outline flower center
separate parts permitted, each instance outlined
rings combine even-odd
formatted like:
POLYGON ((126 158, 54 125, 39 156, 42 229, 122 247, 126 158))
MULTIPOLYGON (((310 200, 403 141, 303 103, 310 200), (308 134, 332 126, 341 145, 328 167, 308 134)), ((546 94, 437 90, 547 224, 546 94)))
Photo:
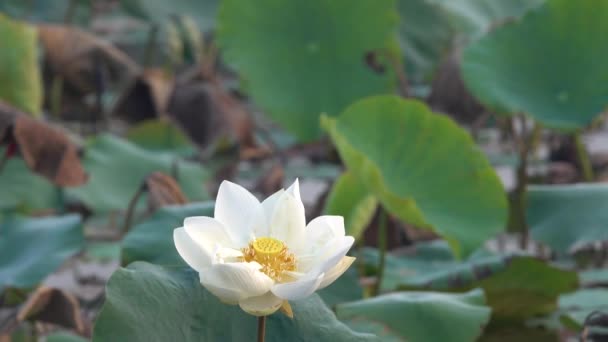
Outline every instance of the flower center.
POLYGON ((249 262, 256 261, 262 266, 261 271, 274 280, 280 282, 288 281, 289 277, 283 273, 289 271, 295 271, 296 267, 296 262, 294 254, 290 252, 282 241, 268 237, 263 237, 251 241, 248 246, 242 249, 244 261, 249 262))

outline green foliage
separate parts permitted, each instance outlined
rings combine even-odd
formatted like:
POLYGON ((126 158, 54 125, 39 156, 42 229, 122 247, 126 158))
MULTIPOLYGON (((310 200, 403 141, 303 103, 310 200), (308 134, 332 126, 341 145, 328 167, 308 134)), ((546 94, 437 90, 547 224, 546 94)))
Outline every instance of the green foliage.
POLYGON ((608 223, 608 185, 600 184, 578 184, 576 185, 546 186, 529 186, 527 198, 527 217, 531 231, 531 235, 534 239, 547 245, 560 255, 566 255, 573 246, 599 241, 608 240, 608 231, 605 227, 608 223))
POLYGON ((83 245, 83 229, 80 216, 76 215, 68 215, 57 217, 33 218, 20 218, 14 217, 6 219, 0 226, 0 292, 7 287, 29 288, 38 284, 49 274, 57 269, 62 263, 81 249, 83 245))
POLYGON ((98 211, 106 211, 120 209, 125 210, 140 185, 151 172, 160 171, 171 175, 175 169, 177 175, 177 180, 188 199, 193 201, 209 199, 203 183, 209 178, 207 173, 197 164, 183 160, 177 156, 162 154, 142 149, 130 143, 115 136, 105 134, 97 137, 88 144, 83 162, 86 169, 90 176, 88 183, 82 187, 70 189, 69 193, 81 200, 89 207, 98 211))
POLYGON ((46 336, 45 342, 84 342, 88 341, 88 340, 84 338, 70 333, 64 332, 58 332, 51 334, 46 336))
POLYGON ((334 1, 316 0, 302 1, 262 0, 254 2, 245 2, 237 0, 224 0, 221 5, 219 14, 218 37, 226 61, 236 69, 247 83, 247 90, 257 104, 269 113, 271 117, 302 140, 311 140, 319 137, 320 133, 318 117, 320 113, 336 115, 354 101, 367 96, 393 92, 395 80, 389 66, 382 61, 384 55, 394 53, 396 38, 394 34, 398 19, 394 0, 338 0, 334 1), (373 66, 367 64, 383 64, 373 66))
POLYGON ((327 198, 324 211, 326 214, 343 216, 345 221, 346 235, 351 235, 357 239, 361 237, 365 229, 370 224, 377 207, 377 200, 349 171, 341 175, 335 182, 327 198))
POLYGON ((475 39, 492 29, 492 28, 505 22, 522 16, 530 10, 537 7, 542 4, 545 0, 511 0, 507 1, 501 0, 427 0, 432 4, 436 5, 445 12, 445 17, 454 31, 461 35, 475 39))
MULTIPOLYGON (((200 285, 198 274, 188 269, 177 268, 171 269, 144 263, 136 263, 114 273, 107 286, 106 301, 95 325, 93 341, 114 341, 118 335, 123 340, 134 341, 250 341, 256 334, 256 318, 243 312, 238 306, 230 306, 222 303, 200 285)), ((291 319, 279 313, 269 316, 266 325, 266 342, 299 340, 306 341, 378 341, 374 336, 355 332, 339 321, 318 296, 314 295, 309 298, 291 303, 294 315, 291 319)))
POLYGON ((351 266, 348 270, 333 283, 327 287, 317 292, 318 294, 328 306, 332 307, 338 304, 358 300, 363 298, 363 290, 359 282, 359 276, 355 267, 356 266, 351 266))
POLYGON ((204 31, 208 31, 214 28, 217 19, 215 19, 219 0, 174 0, 170 1, 160 0, 121 0, 121 6, 127 13, 135 17, 155 23, 158 23, 169 18, 171 16, 181 14, 185 14, 193 16, 199 28, 204 31))
POLYGON ((192 144, 182 131, 169 121, 153 119, 144 121, 133 127, 127 133, 126 138, 131 142, 144 149, 161 152, 176 153, 182 155, 193 155, 195 150, 192 144))
POLYGON ((586 126, 608 106, 608 89, 605 85, 608 78, 608 64, 604 61, 608 52, 608 2, 595 0, 549 0, 544 4, 521 19, 497 29, 471 45, 464 53, 462 67, 463 77, 468 87, 483 104, 500 113, 506 114, 525 113, 547 126, 554 128, 573 130, 586 126))
POLYGON ((135 261, 144 261, 156 264, 173 266, 178 265, 186 265, 183 260, 178 254, 173 241, 173 229, 181 227, 185 218, 191 216, 213 216, 214 202, 203 202, 201 203, 193 203, 181 206, 174 206, 164 207, 160 209, 149 218, 143 222, 133 227, 125 237, 122 243, 122 264, 126 265, 135 261))
POLYGON ((521 256, 490 256, 471 259, 464 263, 448 265, 443 268, 426 273, 422 273, 414 277, 403 279, 402 288, 450 291, 461 291, 479 287, 484 289, 488 300, 488 305, 492 307, 494 316, 499 319, 515 319, 519 320, 541 314, 547 314, 556 309, 559 295, 576 289, 578 285, 578 277, 576 272, 564 270, 550 265, 533 257, 521 256))
MULTIPOLYGON (((43 209, 52 208, 56 206, 58 202, 58 196, 57 189, 47 180, 37 175, 30 170, 21 158, 17 157, 8 160, 0 172, 0 209, 6 210, 9 209, 43 209)), ((0 148, 0 155, 4 155, 4 150, 0 148)))
POLYGON ((352 174, 393 214, 403 220, 419 227, 430 228, 448 240, 457 255, 468 255, 488 238, 503 230, 507 214, 507 200, 500 181, 484 155, 478 150, 470 136, 447 117, 433 113, 422 103, 393 96, 379 96, 362 100, 349 107, 337 119, 323 118, 323 124, 329 133, 341 156, 352 174))
POLYGON ((398 0, 397 4, 400 16, 399 37, 405 63, 406 74, 409 82, 418 83, 428 81, 438 65, 448 52, 451 47, 452 36, 452 32, 450 28, 447 24, 447 18, 437 5, 432 4, 427 0, 398 0))
POLYGON ((38 22, 50 22, 63 23, 71 2, 75 2, 75 13, 79 23, 89 22, 91 7, 90 9, 91 0, 55 0, 51 1, 45 0, 4 0, 0 2, 0 12, 4 12, 14 18, 26 20, 32 20, 38 22))
POLYGON ((12 20, 0 13, 0 37, 2 37, 2 49, 0 49, 0 81, 0 100, 4 101, 15 107, 32 115, 39 117, 42 103, 42 91, 41 76, 38 63, 37 32, 34 27, 26 23, 12 20))
POLYGON ((336 311, 339 318, 346 321, 354 329, 366 327, 384 340, 404 340, 420 342, 429 341, 473 341, 480 336, 483 329, 489 320, 491 310, 486 306, 483 291, 478 289, 462 294, 451 294, 427 292, 402 292, 383 295, 373 298, 338 305, 336 311))
POLYGON ((581 289, 573 293, 564 295, 559 298, 559 312, 560 320, 568 326, 579 330, 583 328, 585 320, 591 313, 595 311, 608 312, 608 291, 604 288, 594 288, 590 289, 581 289))

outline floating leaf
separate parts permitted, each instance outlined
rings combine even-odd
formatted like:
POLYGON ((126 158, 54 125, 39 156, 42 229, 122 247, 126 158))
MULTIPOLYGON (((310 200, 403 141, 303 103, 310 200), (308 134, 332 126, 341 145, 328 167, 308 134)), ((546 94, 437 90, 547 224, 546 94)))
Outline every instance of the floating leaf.
POLYGON ((481 335, 484 327, 490 319, 490 308, 486 307, 483 291, 477 289, 463 294, 452 294, 425 292, 402 292, 383 295, 373 298, 338 305, 336 311, 339 318, 346 321, 352 328, 372 327, 371 332, 376 333, 385 340, 404 340, 420 342, 429 341, 473 341, 481 335))
POLYGON ((159 171, 169 174, 176 173, 178 182, 188 198, 192 200, 203 200, 209 198, 203 184, 208 177, 207 173, 198 165, 170 155, 156 153, 142 149, 126 141, 112 135, 104 134, 94 139, 87 147, 84 161, 85 169, 89 172, 90 180, 84 187, 69 190, 71 194, 83 201, 86 205, 95 210, 102 211, 117 209, 126 210, 129 200, 133 197, 142 181, 152 172, 159 171))
POLYGON ((573 246, 608 240, 608 230, 606 226, 608 222, 608 185, 600 184, 577 184, 575 185, 543 186, 532 186, 528 187, 527 204, 527 218, 531 231, 531 235, 534 239, 547 245, 560 255, 565 256, 573 246))
POLYGON ((587 125, 608 106, 608 89, 605 85, 608 78, 608 64, 604 58, 608 53, 608 2, 593 0, 549 0, 537 9, 530 12, 519 21, 500 27, 473 44, 464 52, 462 65, 463 77, 469 89, 483 104, 500 113, 506 114, 525 113, 547 126, 554 128, 574 130, 587 125))
MULTIPOLYGON (((167 341, 171 340, 188 341, 250 341, 252 336, 256 336, 256 317, 244 313, 239 307, 224 304, 201 286, 198 274, 190 269, 169 269, 145 263, 136 263, 114 273, 107 286, 106 301, 95 325, 93 341, 113 341, 117 339, 132 341, 167 341)), ((291 319, 279 313, 269 316, 266 323, 266 342, 299 340, 308 341, 378 341, 374 336, 355 332, 339 321, 316 294, 306 299, 290 302, 295 317, 291 319)))
POLYGON ((66 216, 29 219, 23 218, 11 218, 4 221, 0 226, 0 291, 6 287, 26 288, 35 286, 49 274, 57 269, 62 263, 81 249, 83 244, 83 230, 80 215, 67 215, 66 216))
MULTIPOLYGON (((18 158, 11 158, 5 164, 0 172, 0 209, 45 209, 57 207, 59 201, 57 189, 47 180, 35 174, 30 170, 22 159, 18 158)), ((0 155, 4 155, 4 149, 0 148, 0 155)))
POLYGON ((368 191, 351 173, 347 172, 341 175, 335 182, 327 198, 324 212, 331 215, 339 215, 344 217, 345 221, 346 235, 354 236, 357 240, 361 236, 365 229, 370 224, 377 207, 377 199, 372 195, 368 191))
POLYGON ((362 100, 347 108, 338 119, 323 118, 323 123, 351 173, 374 194, 389 211, 401 219, 418 227, 430 228, 448 240, 457 255, 468 255, 488 238, 503 230, 507 214, 507 201, 502 185, 486 158, 466 132, 445 116, 433 113, 422 103, 411 100, 404 100, 394 96, 379 96, 362 100))
POLYGON ((367 1, 363 0, 339 0, 330 2, 318 0, 284 2, 275 0, 264 0, 247 3, 236 0, 222 1, 219 14, 218 35, 227 62, 237 69, 246 82, 248 90, 254 101, 267 111, 270 116, 302 140, 312 140, 320 136, 318 117, 321 112, 336 115, 354 101, 366 96, 392 92, 394 88, 394 76, 382 62, 382 54, 392 53, 396 43, 394 33, 398 20, 394 0, 367 1), (375 66, 366 65, 373 59, 377 62, 375 66))
POLYGON ((173 229, 181 227, 185 218, 191 216, 213 216, 214 202, 204 202, 202 203, 193 203, 181 206, 170 206, 161 208, 153 215, 145 221, 133 227, 123 240, 122 260, 122 264, 125 265, 135 261, 144 261, 157 264, 166 265, 185 265, 182 258, 178 254, 173 241, 173 229))
POLYGON ((579 330, 583 328, 586 319, 593 311, 603 311, 604 313, 608 313, 608 291, 604 288, 598 288, 596 289, 581 289, 573 293, 562 295, 559 299, 559 311, 560 319, 568 326, 579 330))
MULTIPOLYGON (((383 291, 392 291, 396 289, 408 279, 414 278, 439 271, 458 263, 455 259, 448 245, 443 241, 434 241, 429 243, 425 242, 418 243, 409 251, 401 255, 395 255, 391 253, 386 254, 385 259, 385 268, 381 285, 383 291)), ((377 275, 377 266, 379 263, 380 255, 377 249, 368 247, 363 249, 361 256, 358 256, 360 262, 364 262, 368 270, 377 275)))
POLYGON ((46 342, 86 342, 90 340, 80 337, 80 336, 65 332, 57 332, 46 336, 46 342))
POLYGON ((575 290, 578 286, 578 277, 576 272, 564 270, 550 265, 533 257, 521 256, 490 256, 486 257, 474 258, 464 263, 449 265, 445 268, 408 278, 403 280, 402 287, 409 289, 417 289, 461 291, 479 287, 484 289, 489 305, 493 310, 493 315, 501 318, 520 319, 551 312, 557 308, 557 297, 563 293, 575 290))
POLYGON ((0 36, 2 40, 3 47, 0 51, 0 78, 3 82, 0 86, 0 100, 4 100, 11 105, 32 115, 39 117, 42 103, 42 84, 38 59, 37 36, 35 28, 26 23, 12 20, 0 13, 0 36))

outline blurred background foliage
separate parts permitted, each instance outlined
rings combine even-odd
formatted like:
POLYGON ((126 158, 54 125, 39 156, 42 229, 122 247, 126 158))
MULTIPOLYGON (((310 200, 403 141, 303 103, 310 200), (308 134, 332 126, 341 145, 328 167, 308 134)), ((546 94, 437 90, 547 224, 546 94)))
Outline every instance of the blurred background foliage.
POLYGON ((187 216, 212 215, 214 196, 221 181, 229 178, 265 198, 299 177, 308 220, 322 214, 344 215, 347 233, 358 240, 351 253, 358 261, 335 284, 304 300, 293 303, 294 320, 277 313, 268 319, 268 340, 360 341, 602 341, 608 339, 608 218, 603 212, 608 191, 608 131, 604 122, 608 100, 608 0, 261 0, 254 2, 230 0, 1 0, 0 5, 0 341, 77 341, 222 340, 245 341, 255 334, 255 319, 220 303, 204 289, 175 252, 171 233, 187 216))

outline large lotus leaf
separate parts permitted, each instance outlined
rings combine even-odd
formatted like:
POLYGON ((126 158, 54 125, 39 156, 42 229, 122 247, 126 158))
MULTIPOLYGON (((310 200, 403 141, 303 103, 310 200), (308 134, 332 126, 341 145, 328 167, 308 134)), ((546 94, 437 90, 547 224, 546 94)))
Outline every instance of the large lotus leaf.
POLYGON ((491 30, 493 27, 511 19, 518 18, 522 16, 531 9, 535 8, 542 4, 545 0, 511 0, 507 1, 501 0, 426 0, 438 6, 445 11, 445 15, 448 19, 451 27, 456 33, 465 35, 467 37, 475 38, 491 30))
POLYGON ((468 87, 481 102, 497 112, 506 114, 525 113, 547 126, 562 129, 576 129, 586 126, 608 106, 608 64, 605 57, 608 53, 608 2, 601 0, 549 0, 537 9, 531 11, 519 21, 498 28, 470 46, 464 52, 462 65, 463 77, 468 87))
POLYGON ((531 231, 531 235, 534 239, 547 245, 560 255, 565 255, 573 246, 598 241, 608 240, 608 185, 600 184, 577 184, 575 185, 543 186, 532 186, 528 187, 527 204, 527 218, 531 231))
POLYGON ((82 248, 84 241, 80 215, 67 215, 58 217, 32 218, 9 218, 0 224, 0 292, 6 287, 30 288, 36 285, 40 282, 49 274, 56 270, 63 262, 82 248))
MULTIPOLYGON (((197 272, 184 268, 171 269, 145 263, 134 263, 127 268, 116 271, 107 284, 106 301, 96 322, 93 341, 113 341, 120 340, 136 342, 141 341, 251 341, 256 334, 256 317, 244 313, 239 307, 224 304, 202 287, 197 272)), ((306 299, 290 302, 295 318, 291 319, 279 313, 269 316, 266 325, 266 341, 377 341, 375 336, 355 332, 339 321, 318 296, 314 295, 306 299)))
POLYGON ((400 44, 402 48, 404 57, 407 77, 409 82, 418 83, 427 81, 435 70, 438 64, 449 51, 451 46, 452 31, 448 25, 446 16, 440 8, 426 0, 398 0, 397 4, 401 18, 399 32, 400 44))
POLYGON ((170 206, 161 208, 148 219, 132 228, 122 241, 122 264, 126 265, 135 261, 144 261, 156 264, 173 266, 178 265, 186 265, 178 254, 173 241, 173 230, 178 227, 181 227, 185 218, 192 216, 213 216, 214 206, 214 202, 203 202, 199 203, 192 203, 181 206, 170 206))
POLYGON ((40 114, 42 102, 42 88, 40 70, 38 60, 37 32, 34 27, 26 23, 12 20, 0 13, 0 37, 2 37, 2 48, 0 48, 0 90, 0 99, 19 109, 36 116, 40 114))
POLYGON ((194 18, 200 29, 207 31, 213 29, 216 23, 216 17, 219 0, 174 0, 170 1, 162 0, 121 0, 121 4, 124 10, 129 14, 135 17, 150 21, 154 23, 158 23, 164 20, 170 19, 173 15, 188 15, 194 18))
POLYGON ((268 112, 271 117, 302 140, 311 140, 320 136, 319 113, 337 115, 347 106, 356 100, 370 95, 390 93, 394 90, 395 79, 388 65, 384 65, 382 55, 393 52, 396 42, 395 32, 398 21, 394 0, 336 0, 332 1, 320 0, 297 1, 267 0, 248 2, 237 0, 224 0, 220 8, 218 30, 219 42, 227 61, 240 73, 247 83, 247 89, 255 102, 268 112))
POLYGON ((88 144, 83 163, 90 176, 88 183, 84 186, 68 190, 70 193, 78 198, 91 208, 98 211, 107 211, 117 209, 126 210, 130 200, 146 177, 157 170, 171 175, 176 170, 178 182, 188 199, 193 201, 209 199, 204 184, 208 175, 199 164, 183 160, 178 156, 157 153, 140 148, 113 135, 105 134, 97 137, 88 144))
POLYGON ((377 200, 357 178, 349 172, 344 172, 335 182, 327 198, 324 210, 326 214, 333 215, 339 215, 344 217, 346 233, 358 239, 362 234, 371 221, 376 210, 377 206, 377 200))
POLYGON ((484 289, 488 300, 488 305, 492 307, 494 315, 499 318, 520 319, 551 312, 556 309, 558 296, 564 293, 575 290, 578 286, 578 277, 576 272, 561 269, 529 256, 496 256, 474 258, 463 263, 448 265, 443 268, 413 277, 403 279, 402 287, 409 289, 421 289, 449 291, 461 291, 479 287, 484 289))
MULTIPOLYGON (((0 209, 15 209, 19 208, 26 209, 46 209, 55 207, 58 202, 58 190, 47 180, 32 172, 21 158, 11 158, 6 163, 0 172, 0 209)), ((5 152, 0 148, 0 156, 5 152)))
POLYGON ((419 227, 431 228, 448 240, 457 255, 468 255, 488 238, 503 230, 507 215, 507 200, 501 183, 485 156, 476 146, 469 134, 446 116, 433 113, 422 103, 411 100, 404 100, 395 96, 378 96, 359 101, 349 107, 336 120, 324 117, 323 122, 339 152, 351 173, 374 194, 389 211, 403 220, 419 227))
POLYGON ((490 308, 486 307, 483 291, 478 289, 462 294, 453 294, 426 292, 402 292, 383 295, 373 298, 338 305, 336 311, 339 318, 347 321, 350 326, 356 328, 368 327, 373 332, 377 333, 385 340, 404 340, 420 342, 449 341, 473 341, 480 336, 483 329, 490 319, 490 308))

